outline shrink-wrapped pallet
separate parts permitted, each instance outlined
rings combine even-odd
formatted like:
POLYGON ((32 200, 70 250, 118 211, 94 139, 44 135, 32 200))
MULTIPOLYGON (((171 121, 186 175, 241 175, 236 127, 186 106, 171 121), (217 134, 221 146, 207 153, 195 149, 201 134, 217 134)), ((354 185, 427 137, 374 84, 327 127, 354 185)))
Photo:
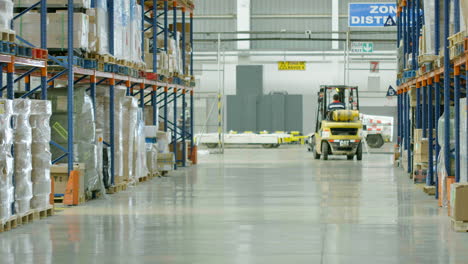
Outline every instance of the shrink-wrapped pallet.
POLYGON ((89 47, 90 51, 99 54, 104 55, 109 54, 109 41, 108 37, 109 33, 108 9, 106 0, 96 0, 96 8, 90 9, 86 11, 89 16, 90 23, 89 38, 89 47))
MULTIPOLYGON (((85 190, 82 191, 90 198, 93 191, 103 191, 102 178, 102 168, 98 164, 98 151, 96 143, 96 129, 94 108, 90 96, 85 93, 88 86, 76 86, 74 96, 74 117, 73 121, 74 125, 74 162, 85 164, 84 185, 85 190)), ((67 126, 68 122, 67 105, 67 88, 56 88, 49 91, 49 97, 52 102, 53 114, 51 119, 52 133, 52 139, 62 146, 66 146, 68 142, 68 135, 67 126)), ((53 150, 53 158, 56 159, 64 153, 55 147, 53 150)), ((60 162, 66 162, 69 158, 64 158, 60 162)))
POLYGON ((24 99, 17 99, 13 101, 14 113, 16 122, 15 123, 14 144, 15 172, 14 176, 15 184, 15 212, 21 215, 30 211, 30 203, 32 196, 32 184, 31 180, 32 162, 31 151, 32 135, 32 131, 29 120, 31 111, 31 101, 24 99))
POLYGON ((131 34, 130 39, 131 43, 130 50, 131 54, 130 60, 134 62, 142 62, 142 55, 143 51, 142 48, 142 36, 141 32, 142 24, 142 9, 141 5, 137 4, 135 0, 130 0, 130 32, 131 34))
POLYGON ((11 22, 13 18, 13 2, 10 0, 0 0, 0 31, 5 32, 9 32, 13 33, 10 28, 11 22))
MULTIPOLYGON (((60 12, 47 14, 47 45, 48 49, 57 49, 66 50, 68 47, 68 16, 67 12, 61 11, 60 12)), ((20 18, 15 20, 15 27, 17 30, 16 34, 37 47, 40 47, 41 32, 39 27, 40 23, 40 14, 30 12, 25 14, 20 18)), ((73 40, 73 48, 89 51, 88 41, 89 29, 89 19, 88 15, 81 13, 74 13, 73 19, 74 23, 73 40)))
MULTIPOLYGON (((122 86, 115 86, 114 91, 114 161, 115 183, 120 183, 123 179, 123 145, 122 130, 123 132, 122 123, 122 107, 123 99, 126 94, 126 87, 122 86)), ((97 86, 96 111, 96 127, 103 130, 103 138, 105 142, 110 143, 110 111, 109 88, 108 86, 97 86)))
POLYGON ((150 143, 146 143, 146 154, 147 168, 150 174, 155 175, 158 173, 157 160, 158 151, 157 148, 157 144, 150 143))
POLYGON ((13 101, 10 100, 0 99, 0 224, 2 224, 11 217, 12 211, 12 205, 14 201, 13 175, 14 173, 14 161, 12 153, 13 139, 14 133, 11 125, 14 111, 13 106, 13 101))
POLYGON ((468 126, 467 117, 468 119, 466 108, 467 104, 467 100, 467 98, 460 99, 460 155, 460 182, 464 183, 468 182, 468 166, 467 162, 468 150, 468 143, 467 139, 468 131, 468 126))
POLYGON ((124 162, 123 166, 124 172, 124 177, 130 181, 130 182, 134 182, 136 178, 134 163, 134 158, 135 138, 137 135, 137 131, 138 106, 138 102, 136 98, 126 96, 123 100, 122 115, 123 113, 123 148, 124 162))
POLYGON ((33 197, 31 201, 31 208, 34 209, 45 210, 49 205, 49 201, 51 190, 50 170, 51 164, 51 159, 52 155, 50 151, 51 129, 49 123, 52 112, 52 106, 50 101, 42 100, 31 100, 31 111, 30 122, 32 130, 32 145, 31 149, 32 157, 32 172, 31 176, 33 187, 33 197))
POLYGON ((139 107, 138 112, 138 119, 137 123, 135 139, 134 158, 134 165, 136 177, 139 178, 144 177, 148 175, 146 156, 146 150, 145 133, 144 126, 145 128, 143 117, 143 111, 139 107))

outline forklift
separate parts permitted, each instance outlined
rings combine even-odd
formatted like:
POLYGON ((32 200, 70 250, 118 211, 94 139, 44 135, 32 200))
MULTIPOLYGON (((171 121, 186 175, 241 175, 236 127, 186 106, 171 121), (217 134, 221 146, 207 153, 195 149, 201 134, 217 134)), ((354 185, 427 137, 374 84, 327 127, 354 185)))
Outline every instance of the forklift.
POLYGON ((321 86, 318 95, 318 106, 315 133, 311 135, 308 141, 308 150, 312 151, 315 159, 319 159, 328 160, 330 155, 346 155, 348 160, 353 160, 355 156, 357 160, 362 160, 362 132, 363 126, 359 116, 359 100, 358 87, 352 86, 344 86, 333 85, 329 86, 321 86), (329 104, 333 102, 334 97, 339 99, 340 108, 331 108, 329 104))

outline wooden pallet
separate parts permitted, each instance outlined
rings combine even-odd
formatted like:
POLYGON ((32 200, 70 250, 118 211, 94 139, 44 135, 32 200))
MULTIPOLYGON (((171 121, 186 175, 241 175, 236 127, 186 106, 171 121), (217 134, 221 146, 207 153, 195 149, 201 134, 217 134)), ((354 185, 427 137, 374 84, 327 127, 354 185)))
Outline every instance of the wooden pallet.
POLYGON ((435 186, 424 186, 423 189, 424 192, 429 195, 435 195, 435 186))
POLYGON ((148 181, 149 177, 148 179, 148 176, 146 176, 138 178, 138 180, 141 184, 141 182, 145 182, 148 181))
POLYGON ((128 187, 128 183, 126 182, 122 182, 108 188, 107 189, 107 194, 113 194, 121 191, 125 191, 128 187))
MULTIPOLYGON (((54 197, 54 203, 57 204, 63 204, 64 196, 60 197, 54 197)), ((81 204, 85 203, 86 201, 85 195, 80 195, 78 199, 78 205, 81 204)))
POLYGON ((17 228, 18 226, 17 216, 12 216, 12 217, 0 225, 0 234, 1 232, 10 231, 12 229, 17 228))
POLYGON ((451 219, 451 225, 453 230, 457 232, 468 232, 468 222, 460 221, 456 221, 453 219, 451 219))
POLYGON ((52 216, 55 214, 54 209, 55 208, 51 205, 46 208, 47 209, 41 209, 43 210, 38 209, 34 211, 34 215, 35 219, 41 219, 52 216))
POLYGON ((24 225, 34 221, 35 219, 34 210, 31 210, 23 214, 19 214, 17 218, 17 224, 20 225, 24 225))
POLYGON ((427 63, 431 63, 435 61, 438 57, 439 56, 427 54, 425 55, 420 55, 418 58, 418 63, 420 64, 427 63))

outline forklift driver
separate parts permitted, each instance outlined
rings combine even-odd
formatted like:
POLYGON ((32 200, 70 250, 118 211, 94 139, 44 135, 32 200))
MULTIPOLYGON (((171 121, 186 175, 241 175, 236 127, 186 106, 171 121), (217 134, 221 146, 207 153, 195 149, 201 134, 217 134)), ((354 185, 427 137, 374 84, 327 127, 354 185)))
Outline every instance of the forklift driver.
POLYGON ((338 94, 335 94, 333 97, 333 102, 329 104, 328 109, 329 111, 338 110, 345 110, 346 108, 345 104, 341 102, 338 94))

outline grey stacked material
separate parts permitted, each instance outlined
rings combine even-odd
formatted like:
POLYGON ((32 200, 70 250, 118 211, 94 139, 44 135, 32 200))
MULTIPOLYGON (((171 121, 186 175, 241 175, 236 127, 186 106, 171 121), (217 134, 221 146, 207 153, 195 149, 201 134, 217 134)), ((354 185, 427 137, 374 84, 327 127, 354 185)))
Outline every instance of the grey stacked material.
MULTIPOLYGON (((68 43, 67 27, 68 15, 66 11, 59 11, 61 12, 47 14, 47 45, 49 49, 61 49, 66 50, 68 43)), ((32 44, 40 48, 40 32, 39 28, 40 22, 40 14, 36 13, 28 12, 19 19, 15 20, 15 28, 19 29, 17 35, 25 39, 32 44)), ((74 49, 80 49, 85 51, 89 50, 88 42, 89 28, 89 19, 88 15, 81 13, 74 13, 73 19, 74 23, 73 40, 73 45, 74 49)))
POLYGON ((11 125, 14 112, 13 105, 13 101, 10 100, 0 99, 0 224, 2 224, 12 216, 12 207, 14 200, 14 193, 13 180, 12 182, 14 171, 14 161, 12 153, 13 139, 14 133, 11 125))
POLYGON ((31 180, 32 162, 31 151, 32 135, 32 131, 29 120, 31 111, 31 100, 17 99, 13 101, 14 113, 16 121, 14 131, 14 157, 15 171, 14 175, 15 185, 15 205, 16 213, 21 215, 30 211, 30 204, 32 196, 32 184, 31 180))
MULTIPOLYGON (((102 167, 98 167, 98 158, 96 142, 96 130, 95 117, 93 105, 91 98, 86 93, 87 86, 76 86, 74 96, 74 163, 85 163, 85 173, 84 177, 85 193, 89 197, 93 191, 98 191, 102 190, 102 167)), ((53 114, 51 118, 52 136, 53 140, 62 146, 66 146, 68 141, 68 132, 66 128, 68 123, 67 104, 67 88, 56 88, 49 90, 49 98, 52 102, 53 114)), ((54 160, 61 156, 64 152, 54 147, 52 152, 54 160)), ((65 158, 60 161, 63 162, 69 160, 65 158)))
POLYGON ((0 31, 5 32, 9 32, 13 33, 14 32, 10 30, 11 26, 11 21, 13 18, 13 2, 10 0, 0 0, 0 31))
POLYGON ((157 144, 150 143, 146 143, 146 157, 148 173, 149 173, 154 176, 158 174, 157 158, 158 156, 157 144))
POLYGON ((31 111, 30 122, 32 130, 32 170, 31 177, 33 185, 33 197, 31 201, 31 208, 34 209, 44 210, 50 205, 49 201, 51 190, 50 170, 51 164, 51 159, 52 155, 50 151, 51 131, 49 123, 52 112, 52 106, 50 101, 42 100, 31 100, 31 111))
POLYGON ((123 99, 122 116, 123 114, 123 154, 124 158, 123 160, 124 178, 130 182, 134 183, 137 178, 135 172, 136 168, 134 165, 134 157, 135 139, 137 135, 138 109, 138 100, 133 97, 126 96, 123 99))
POLYGON ((143 117, 143 111, 139 107, 138 112, 137 126, 135 138, 134 159, 134 165, 136 177, 139 178, 144 177, 148 175, 146 156, 146 146, 145 135, 144 126, 145 128, 143 117))
MULTIPOLYGON (((122 86, 115 86, 114 91, 114 166, 115 178, 114 176, 115 183, 119 183, 123 181, 124 177, 123 176, 124 171, 123 168, 123 127, 122 125, 123 119, 122 111, 123 101, 126 95, 126 87, 122 86)), ((105 142, 110 142, 110 120, 109 122, 110 113, 109 86, 98 86, 96 91, 97 95, 96 102, 96 127, 103 130, 103 138, 105 142)))
MULTIPOLYGON (((47 6, 50 7, 66 7, 68 4, 68 0, 47 0, 47 6)), ((33 0, 15 0, 15 7, 29 7, 34 4, 38 2, 39 1, 33 0)), ((74 7, 89 8, 90 6, 90 0, 75 0, 73 1, 74 7)))
POLYGON ((109 28, 107 0, 96 0, 96 8, 90 9, 86 11, 89 16, 90 21, 89 38, 89 46, 90 52, 105 55, 109 54, 109 47, 108 34, 109 28))

